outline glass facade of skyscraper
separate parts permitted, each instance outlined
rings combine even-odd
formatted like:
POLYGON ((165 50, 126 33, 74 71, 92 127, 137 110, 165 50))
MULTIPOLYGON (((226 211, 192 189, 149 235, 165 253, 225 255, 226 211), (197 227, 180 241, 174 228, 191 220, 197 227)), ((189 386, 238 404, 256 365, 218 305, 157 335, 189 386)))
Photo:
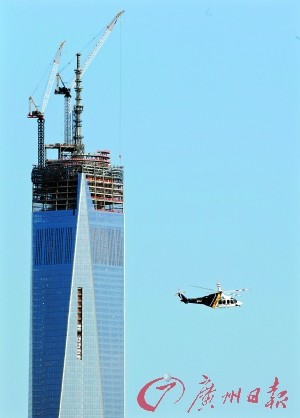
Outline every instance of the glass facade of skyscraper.
MULTIPOLYGON (((33 194, 43 202, 43 206, 35 204, 32 221, 32 267, 31 300, 30 358, 29 417, 99 417, 124 418, 124 217, 123 210, 114 210, 110 202, 119 199, 108 193, 104 200, 98 191, 106 181, 108 185, 102 189, 109 189, 111 180, 100 180, 84 169, 79 171, 76 178, 77 196, 76 204, 72 204, 71 209, 60 210, 58 197, 54 203, 54 191, 46 192, 45 180, 41 180, 33 194), (93 188, 92 180, 101 185, 93 188), (99 208, 99 203, 102 199, 104 206, 99 208)), ((123 176, 122 168, 118 168, 117 172, 123 176)), ((60 192, 63 182, 57 185, 60 192)), ((115 180, 116 189, 121 188, 115 180)))

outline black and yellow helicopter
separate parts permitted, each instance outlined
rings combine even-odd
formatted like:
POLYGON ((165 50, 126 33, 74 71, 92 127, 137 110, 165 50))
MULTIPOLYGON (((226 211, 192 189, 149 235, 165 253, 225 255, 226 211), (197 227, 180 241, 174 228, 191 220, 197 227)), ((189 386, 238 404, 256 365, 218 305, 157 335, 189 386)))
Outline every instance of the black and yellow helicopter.
POLYGON ((225 308, 240 307, 243 303, 235 299, 233 296, 241 296, 235 292, 241 292, 251 290, 250 288, 235 290, 222 290, 219 282, 217 282, 218 291, 214 291, 213 289, 209 289, 197 286, 192 286, 207 290, 213 291, 215 292, 208 295, 196 298, 187 298, 182 294, 186 292, 181 292, 179 288, 175 296, 179 296, 181 302, 186 304, 191 303, 198 304, 202 304, 212 308, 225 308))

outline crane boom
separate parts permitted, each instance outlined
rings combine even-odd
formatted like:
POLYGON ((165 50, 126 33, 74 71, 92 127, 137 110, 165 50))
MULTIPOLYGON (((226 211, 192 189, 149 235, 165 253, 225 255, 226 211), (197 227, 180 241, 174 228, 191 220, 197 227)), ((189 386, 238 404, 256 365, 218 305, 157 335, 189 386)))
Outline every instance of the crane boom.
MULTIPOLYGON (((84 62, 81 68, 81 75, 83 75, 101 48, 112 31, 119 18, 125 11, 124 10, 120 12, 119 12, 109 24, 100 38, 97 42, 92 50, 84 62)), ((70 89, 71 91, 73 87, 74 89, 76 77, 74 77, 70 84, 70 89)))
POLYGON ((55 78, 59 64, 61 55, 62 48, 64 44, 67 41, 65 41, 61 43, 54 59, 53 64, 50 75, 45 92, 42 105, 41 111, 42 115, 45 111, 46 107, 48 103, 52 88, 55 78))

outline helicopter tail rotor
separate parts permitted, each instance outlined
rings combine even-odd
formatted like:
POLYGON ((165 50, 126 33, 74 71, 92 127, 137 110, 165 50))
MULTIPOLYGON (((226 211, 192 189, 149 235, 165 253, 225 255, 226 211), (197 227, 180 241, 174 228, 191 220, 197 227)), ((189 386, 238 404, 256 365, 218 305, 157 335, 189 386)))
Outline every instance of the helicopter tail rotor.
POLYGON ((185 291, 180 291, 180 289, 178 286, 178 292, 173 295, 175 296, 179 296, 187 292, 185 291))
POLYGON ((183 295, 185 292, 186 291, 181 292, 180 289, 181 288, 178 288, 178 292, 173 296, 178 296, 180 299, 180 301, 186 304, 188 303, 188 299, 183 295))

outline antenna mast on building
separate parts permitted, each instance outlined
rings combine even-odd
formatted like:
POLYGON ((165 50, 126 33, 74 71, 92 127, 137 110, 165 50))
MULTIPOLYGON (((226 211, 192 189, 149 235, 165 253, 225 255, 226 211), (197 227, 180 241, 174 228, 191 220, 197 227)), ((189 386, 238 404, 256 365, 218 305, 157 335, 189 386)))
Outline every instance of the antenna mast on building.
POLYGON ((81 102, 82 101, 81 94, 82 89, 81 84, 81 77, 82 71, 80 67, 80 58, 81 54, 77 52, 77 67, 75 71, 76 76, 75 80, 76 84, 75 88, 76 94, 74 110, 75 118, 75 125, 74 140, 75 148, 74 155, 80 155, 84 154, 84 145, 82 141, 83 138, 82 133, 82 123, 81 114, 83 110, 83 106, 81 102))

